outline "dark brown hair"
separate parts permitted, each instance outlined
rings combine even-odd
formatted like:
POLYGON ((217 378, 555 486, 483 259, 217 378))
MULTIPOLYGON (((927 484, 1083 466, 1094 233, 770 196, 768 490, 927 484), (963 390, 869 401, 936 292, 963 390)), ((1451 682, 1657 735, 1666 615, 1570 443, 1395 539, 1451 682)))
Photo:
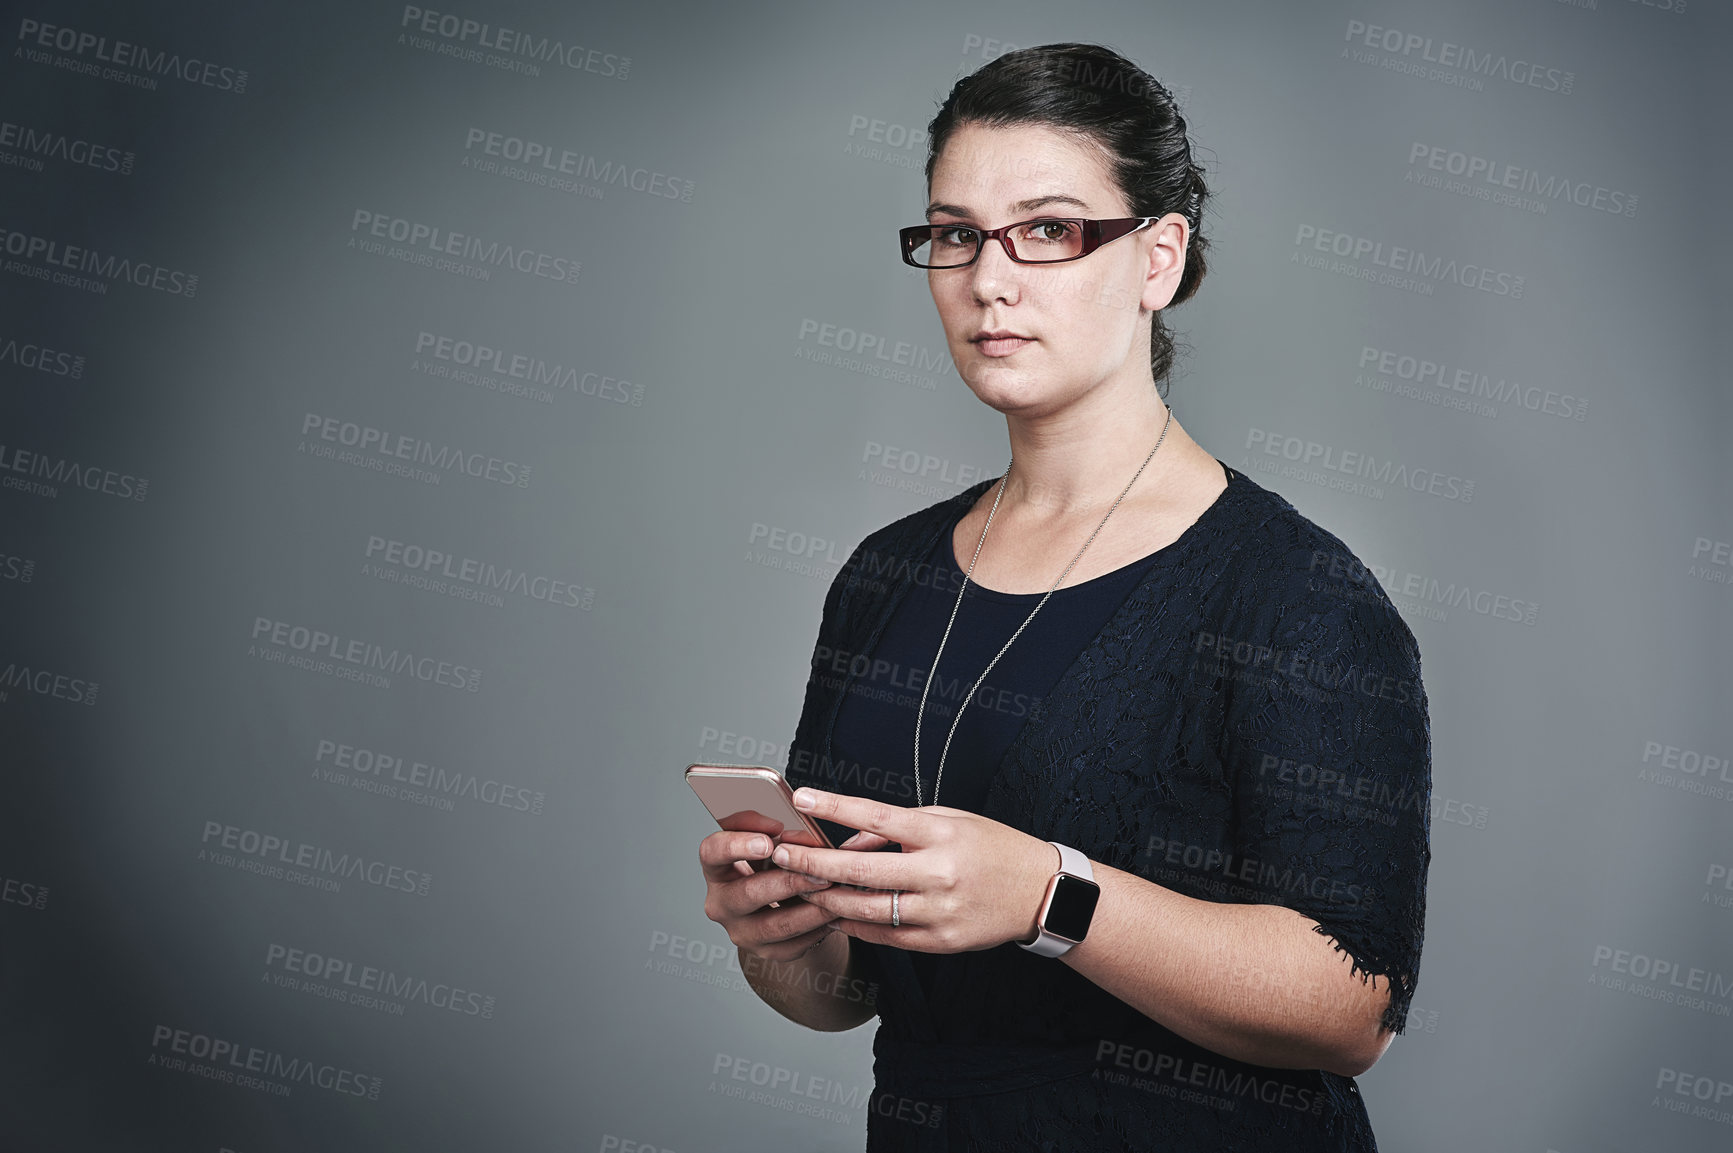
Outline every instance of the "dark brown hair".
MULTIPOLYGON (((1170 91, 1130 61, 1106 46, 1082 43, 1057 43, 1009 51, 957 82, 928 127, 929 146, 925 172, 929 193, 936 161, 954 131, 966 124, 996 127, 1037 124, 1085 137, 1108 154, 1110 174, 1136 216, 1157 216, 1179 211, 1190 224, 1184 271, 1169 306, 1191 299, 1205 274, 1208 242, 1202 233, 1202 213, 1209 194, 1201 169, 1194 161, 1186 123, 1170 91)), ((1159 311, 1152 315, 1150 371, 1163 397, 1175 361, 1175 343, 1159 311)))

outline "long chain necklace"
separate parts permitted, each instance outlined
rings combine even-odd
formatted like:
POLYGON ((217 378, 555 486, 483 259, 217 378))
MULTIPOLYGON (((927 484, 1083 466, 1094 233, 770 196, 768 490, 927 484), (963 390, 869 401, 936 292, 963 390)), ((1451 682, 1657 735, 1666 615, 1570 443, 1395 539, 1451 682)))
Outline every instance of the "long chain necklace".
MULTIPOLYGON (((1031 621, 1079 560, 1156 453, 1165 438, 1172 414, 1169 408, 1161 433, 1150 453, 1095 529, 1041 600, 986 667, 957 709, 942 751, 934 789, 934 802, 936 806, 946 756, 958 724, 969 702, 990 671, 1031 621)), ((978 544, 959 590, 957 598, 924 686, 916 721, 914 743, 914 771, 917 794, 917 808, 923 804, 919 764, 921 724, 929 690, 936 676, 938 664, 962 600, 967 584, 987 535, 1014 462, 1013 456, 1001 481, 978 544)))

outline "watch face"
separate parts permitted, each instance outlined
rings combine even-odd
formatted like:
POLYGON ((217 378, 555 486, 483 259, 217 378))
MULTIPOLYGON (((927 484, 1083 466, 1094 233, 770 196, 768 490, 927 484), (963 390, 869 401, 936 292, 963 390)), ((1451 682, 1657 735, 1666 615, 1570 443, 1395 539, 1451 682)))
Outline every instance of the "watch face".
POLYGON ((1047 931, 1074 941, 1084 940, 1099 898, 1100 890, 1097 884, 1066 874, 1061 874, 1057 877, 1044 926, 1047 931))

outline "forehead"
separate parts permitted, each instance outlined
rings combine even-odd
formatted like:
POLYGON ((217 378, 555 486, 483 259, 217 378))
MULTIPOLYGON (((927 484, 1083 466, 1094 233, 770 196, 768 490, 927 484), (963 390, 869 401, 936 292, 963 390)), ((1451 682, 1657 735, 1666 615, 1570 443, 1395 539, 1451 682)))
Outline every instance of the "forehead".
POLYGON ((1042 125, 1017 125, 998 128, 966 123, 952 134, 935 163, 930 192, 929 215, 964 215, 973 218, 1007 216, 1034 209, 1031 202, 1064 197, 1046 205, 1044 210, 1067 213, 1124 214, 1124 199, 1109 175, 1107 158, 1097 146, 1079 136, 1042 125))

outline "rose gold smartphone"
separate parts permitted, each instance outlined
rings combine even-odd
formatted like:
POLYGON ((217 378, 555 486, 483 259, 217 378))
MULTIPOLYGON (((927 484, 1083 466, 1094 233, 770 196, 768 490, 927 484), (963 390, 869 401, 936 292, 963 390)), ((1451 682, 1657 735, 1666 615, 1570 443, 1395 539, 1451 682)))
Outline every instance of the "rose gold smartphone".
POLYGON ((814 820, 794 806, 792 789, 782 775, 773 767, 752 765, 724 765, 696 763, 685 768, 685 779, 723 829, 763 832, 784 842, 826 848, 834 847, 814 820))

